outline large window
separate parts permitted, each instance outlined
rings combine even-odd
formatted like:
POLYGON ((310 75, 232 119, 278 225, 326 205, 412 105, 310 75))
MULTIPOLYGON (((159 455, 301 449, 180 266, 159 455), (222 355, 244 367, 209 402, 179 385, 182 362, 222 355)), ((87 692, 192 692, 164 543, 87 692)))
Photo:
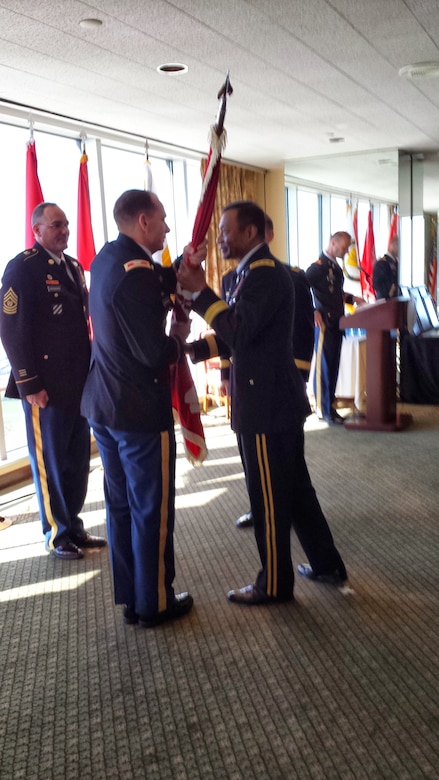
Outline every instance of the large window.
MULTIPOLYGON (((140 140, 109 141, 104 138, 86 138, 93 229, 96 251, 102 246, 105 240, 112 240, 118 235, 112 212, 116 199, 124 190, 134 188, 143 189, 145 185, 145 149, 140 140)), ((45 132, 34 128, 34 136, 38 165, 38 173, 44 199, 56 203, 65 211, 70 224, 69 254, 76 257, 77 229, 77 203, 79 164, 82 150, 79 136, 64 130, 45 132)), ((199 159, 166 157, 162 150, 159 156, 149 155, 155 191, 165 207, 169 228, 168 243, 172 259, 176 257, 190 239, 200 191, 201 181, 199 159)), ((25 248, 25 214, 26 146, 30 136, 29 129, 9 124, 5 120, 0 125, 0 139, 2 183, 0 190, 0 204, 3 228, 0 267, 0 277, 8 261, 25 248)), ((15 458, 26 453, 26 441, 23 416, 20 401, 4 400, 2 405, 6 443, 9 458, 15 458)), ((9 374, 9 364, 0 343, 0 389, 3 393, 9 374)))
MULTIPOLYGON (((346 205, 351 198, 349 194, 343 195, 322 191, 302 188, 299 183, 288 183, 286 189, 288 240, 288 263, 305 269, 318 258, 320 252, 326 248, 331 234, 340 230, 352 231, 346 205)), ((369 209, 372 208, 376 257, 382 256, 387 249, 390 223, 389 203, 371 202, 365 199, 356 198, 351 200, 357 208, 358 224, 358 239, 360 255, 363 251, 368 219, 369 209)))
POLYGON ((289 264, 305 269, 319 257, 321 241, 321 198, 318 193, 298 188, 287 188, 288 249, 289 255, 289 264))

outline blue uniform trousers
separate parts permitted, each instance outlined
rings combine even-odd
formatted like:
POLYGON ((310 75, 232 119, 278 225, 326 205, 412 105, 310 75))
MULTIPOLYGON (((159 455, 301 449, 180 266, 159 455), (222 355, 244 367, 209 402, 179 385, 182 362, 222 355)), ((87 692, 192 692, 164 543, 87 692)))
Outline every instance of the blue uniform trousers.
POLYGON ((330 417, 333 413, 333 404, 335 397, 335 392, 339 368, 341 348, 343 336, 343 332, 337 329, 324 326, 321 328, 315 327, 315 351, 316 359, 315 364, 314 387, 316 406, 316 411, 324 417, 330 417))
POLYGON ((266 434, 238 434, 238 444, 243 463, 253 518, 255 535, 262 566, 256 580, 257 588, 270 596, 278 598, 290 598, 293 592, 294 576, 290 546, 290 532, 293 528, 314 571, 319 574, 329 574, 337 570, 343 575, 346 571, 343 562, 334 544, 332 535, 318 500, 305 462, 303 425, 299 424, 285 431, 266 434))
POLYGON ((89 472, 90 450, 90 430, 86 419, 80 415, 76 409, 61 408, 49 405, 43 409, 23 401, 25 417, 29 455, 43 529, 47 545, 52 548, 65 543, 72 535, 81 534, 84 529, 82 520, 78 516, 81 510, 86 496, 89 472))
POLYGON ((173 581, 175 576, 173 539, 175 508, 175 438, 173 430, 153 433, 114 430, 90 421, 98 446, 104 469, 104 488, 107 511, 107 527, 113 575, 115 603, 122 603, 134 608, 137 613, 148 618, 153 618, 160 612, 165 611, 174 598, 173 581))

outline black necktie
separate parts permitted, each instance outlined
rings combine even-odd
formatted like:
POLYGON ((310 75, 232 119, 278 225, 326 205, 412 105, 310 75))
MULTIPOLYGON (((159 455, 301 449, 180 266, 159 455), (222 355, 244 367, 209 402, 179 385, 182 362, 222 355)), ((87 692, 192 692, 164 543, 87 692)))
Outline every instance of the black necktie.
POLYGON ((68 264, 67 260, 63 257, 62 256, 60 265, 66 272, 69 278, 72 282, 75 282, 74 276, 72 271, 68 264))

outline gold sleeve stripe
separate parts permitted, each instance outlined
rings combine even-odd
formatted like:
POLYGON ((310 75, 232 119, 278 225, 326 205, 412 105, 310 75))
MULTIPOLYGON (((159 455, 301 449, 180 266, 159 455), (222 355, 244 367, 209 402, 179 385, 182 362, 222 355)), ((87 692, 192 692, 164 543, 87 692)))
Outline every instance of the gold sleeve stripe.
POLYGON ((230 367, 230 360, 224 358, 220 360, 220 367, 221 369, 230 367))
POLYGON ((216 357, 218 354, 218 349, 216 341, 215 336, 211 334, 207 334, 205 337, 209 350, 210 357, 216 357))
POLYGON ((262 259, 254 262, 249 265, 250 269, 253 270, 260 267, 275 267, 275 263, 273 260, 267 259, 262 259))
POLYGON ((16 380, 16 384, 18 385, 27 382, 31 381, 37 378, 37 375, 32 376, 34 377, 27 377, 24 379, 20 380, 16 380))
POLYGON ((209 306, 204 315, 204 319, 208 324, 212 324, 214 319, 219 313, 223 311, 228 310, 228 305, 225 301, 219 300, 209 306))
POLYGON ((299 359, 295 359, 295 363, 298 368, 301 369, 309 370, 311 366, 311 362, 299 359))

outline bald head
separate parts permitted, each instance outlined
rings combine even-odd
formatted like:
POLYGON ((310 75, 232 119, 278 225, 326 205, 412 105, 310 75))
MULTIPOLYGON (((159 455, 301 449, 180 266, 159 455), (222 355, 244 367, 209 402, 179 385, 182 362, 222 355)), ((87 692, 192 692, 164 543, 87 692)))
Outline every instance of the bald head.
POLYGON ((332 256, 335 257, 343 258, 348 251, 351 243, 351 238, 350 234, 344 231, 338 231, 331 235, 328 246, 327 253, 332 256))

